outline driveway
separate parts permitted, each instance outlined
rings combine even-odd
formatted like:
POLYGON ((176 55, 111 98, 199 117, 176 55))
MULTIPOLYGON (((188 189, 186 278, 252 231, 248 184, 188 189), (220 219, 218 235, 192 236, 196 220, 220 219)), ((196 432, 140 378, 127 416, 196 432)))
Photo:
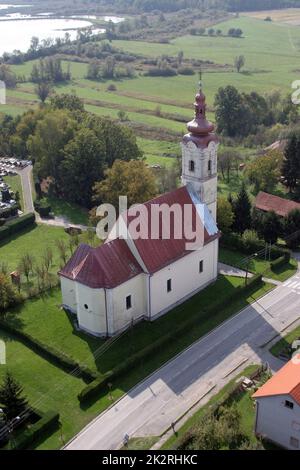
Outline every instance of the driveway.
POLYGON ((33 191, 32 186, 32 173, 33 167, 30 165, 21 170, 17 170, 17 173, 20 175, 23 193, 24 203, 24 211, 25 213, 29 213, 34 212, 34 206, 32 194, 33 191))
POLYGON ((131 437, 158 436, 164 432, 196 403, 203 404, 250 363, 268 362, 274 371, 283 364, 268 353, 268 342, 300 323, 300 273, 233 317, 209 334, 198 341, 134 388, 112 407, 98 417, 64 447, 68 450, 111 450, 119 448, 126 433, 131 437))

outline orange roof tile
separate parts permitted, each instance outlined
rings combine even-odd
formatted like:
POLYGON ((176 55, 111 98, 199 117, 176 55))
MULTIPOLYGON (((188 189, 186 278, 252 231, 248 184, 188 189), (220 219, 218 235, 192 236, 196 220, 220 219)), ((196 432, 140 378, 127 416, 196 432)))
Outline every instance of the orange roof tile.
POLYGON ((290 361, 281 369, 269 380, 255 393, 254 392, 253 398, 258 398, 279 395, 290 395, 300 406, 300 354, 299 357, 298 364, 294 361, 290 361))

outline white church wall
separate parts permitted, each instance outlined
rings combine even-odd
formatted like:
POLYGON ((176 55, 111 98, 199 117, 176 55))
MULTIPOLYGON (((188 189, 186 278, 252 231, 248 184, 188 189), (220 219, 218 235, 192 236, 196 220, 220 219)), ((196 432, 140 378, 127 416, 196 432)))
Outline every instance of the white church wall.
POLYGON ((161 315, 177 304, 181 303, 192 295, 206 286, 217 278, 218 248, 218 239, 205 246, 201 251, 194 251, 151 276, 151 319, 161 315), (167 292, 168 280, 171 280, 171 291, 167 292), (200 272, 200 262, 203 261, 203 273, 200 272))
POLYGON ((77 312, 76 288, 75 283, 75 282, 71 280, 61 276, 60 281, 61 281, 62 301, 63 305, 68 307, 68 308, 74 312, 77 312))
POLYGON ((77 314, 79 326, 84 330, 93 334, 101 336, 106 336, 107 332, 106 317, 106 302, 104 289, 92 289, 82 284, 76 283, 76 287, 78 303, 77 304, 77 314))
POLYGON ((123 330, 147 315, 147 308, 148 304, 147 293, 147 282, 148 276, 145 274, 140 274, 127 282, 113 289, 108 292, 110 316, 112 320, 110 323, 110 334, 115 334, 123 330), (131 296, 131 308, 127 309, 126 302, 127 296, 131 296))

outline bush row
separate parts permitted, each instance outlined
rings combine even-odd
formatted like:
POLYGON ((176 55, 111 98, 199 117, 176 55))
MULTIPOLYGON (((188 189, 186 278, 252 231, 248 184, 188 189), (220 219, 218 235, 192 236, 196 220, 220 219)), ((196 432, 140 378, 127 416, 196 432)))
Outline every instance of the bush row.
POLYGON ((35 224, 35 215, 32 213, 30 213, 15 219, 8 221, 4 226, 0 227, 0 241, 3 240, 8 237, 19 232, 25 228, 26 228, 35 224))
MULTIPOLYGON (((248 255, 252 254, 256 252, 261 252, 266 248, 266 244, 262 241, 250 240, 245 240, 237 234, 231 234, 223 234, 220 240, 221 247, 236 251, 240 251, 248 255)), ((274 260, 282 256, 287 256, 290 254, 289 250, 275 246, 272 246, 271 253, 271 259, 274 260)))
POLYGON ((90 370, 87 366, 80 364, 60 351, 55 350, 48 345, 42 343, 38 340, 27 333, 19 330, 5 321, 5 320, 0 319, 0 327, 5 331, 16 336, 20 340, 28 347, 67 372, 71 372, 76 368, 78 369, 81 377, 88 382, 94 381, 98 374, 90 370))
POLYGON ((34 441, 42 436, 48 432, 57 428, 59 424, 59 413, 52 411, 50 411, 43 413, 39 411, 35 410, 34 411, 36 415, 40 416, 40 419, 22 434, 15 439, 15 449, 25 449, 29 447, 34 441))
MULTIPOLYGON (((157 353, 157 351, 177 340, 177 338, 185 334, 193 328, 197 323, 199 321, 197 317, 193 316, 184 321, 170 332, 160 337, 160 338, 123 361, 123 362, 112 370, 103 375, 100 376, 81 391, 78 396, 80 403, 84 403, 93 399, 103 392, 106 391, 108 383, 114 381, 118 378, 124 375, 140 363, 157 353)), ((236 288, 235 293, 230 295, 230 299, 227 300, 231 303, 243 294, 261 285, 262 283, 262 275, 257 275, 250 279, 249 278, 247 285, 236 288)), ((205 321, 205 319, 210 317, 224 307, 224 300, 220 301, 217 301, 205 310, 204 314, 201 318, 201 321, 205 321)))
POLYGON ((291 257, 290 253, 287 253, 283 256, 282 256, 271 262, 271 269, 274 270, 275 270, 285 265, 290 262, 291 257))

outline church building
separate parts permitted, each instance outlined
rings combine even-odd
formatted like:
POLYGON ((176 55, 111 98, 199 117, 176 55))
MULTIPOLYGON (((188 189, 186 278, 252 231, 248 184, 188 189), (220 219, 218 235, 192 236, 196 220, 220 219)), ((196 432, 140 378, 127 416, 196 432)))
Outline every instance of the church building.
POLYGON ((175 213, 169 217, 161 217, 158 236, 140 237, 133 236, 131 226, 132 218, 126 213, 121 214, 116 225, 124 227, 120 234, 113 228, 106 242, 97 248, 93 248, 87 245, 80 245, 65 267, 60 272, 61 288, 64 308, 76 315, 79 328, 96 336, 107 337, 117 335, 139 321, 144 320, 153 321, 183 302, 216 280, 218 273, 218 259, 219 233, 216 223, 217 201, 217 161, 218 139, 214 131, 214 125, 206 119, 206 99, 201 88, 195 99, 195 118, 187 124, 188 132, 182 139, 182 185, 179 189, 160 196, 141 205, 139 224, 148 228, 151 224, 152 208, 175 207, 185 213, 186 207, 190 208, 190 218, 182 217, 182 237, 176 236, 174 228, 178 219, 175 213), (186 235, 185 229, 188 224, 200 233, 202 242, 196 249, 189 248, 190 239, 186 235), (169 236, 165 237, 165 232, 169 232, 169 236))

